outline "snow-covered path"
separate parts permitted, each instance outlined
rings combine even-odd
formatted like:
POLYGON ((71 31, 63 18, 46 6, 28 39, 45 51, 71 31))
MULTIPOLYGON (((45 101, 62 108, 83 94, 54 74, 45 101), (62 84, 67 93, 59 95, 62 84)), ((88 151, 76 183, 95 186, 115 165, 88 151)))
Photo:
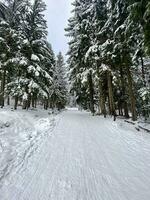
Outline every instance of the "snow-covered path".
POLYGON ((45 136, 47 137, 40 149, 28 162, 25 168, 21 169, 12 179, 4 184, 0 189, 0 200, 150 200, 150 135, 145 133, 137 132, 131 129, 127 129, 121 122, 112 122, 112 119, 104 119, 100 117, 92 117, 90 114, 73 110, 69 110, 62 113, 57 121, 56 126, 52 134, 45 136))

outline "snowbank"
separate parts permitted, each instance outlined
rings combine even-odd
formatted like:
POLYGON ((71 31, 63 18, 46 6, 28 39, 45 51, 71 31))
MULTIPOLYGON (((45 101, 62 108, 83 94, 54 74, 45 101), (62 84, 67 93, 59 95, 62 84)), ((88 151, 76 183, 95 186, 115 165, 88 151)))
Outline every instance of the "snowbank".
POLYGON ((41 145, 44 140, 45 140, 45 136, 51 134, 51 132, 55 125, 55 116, 50 114, 48 111, 41 110, 23 111, 25 110, 12 111, 7 109, 3 109, 1 110, 0 111, 0 155, 1 153, 0 160, 0 181, 2 185, 3 183, 3 178, 6 181, 10 174, 12 173, 16 173, 27 161, 41 145))

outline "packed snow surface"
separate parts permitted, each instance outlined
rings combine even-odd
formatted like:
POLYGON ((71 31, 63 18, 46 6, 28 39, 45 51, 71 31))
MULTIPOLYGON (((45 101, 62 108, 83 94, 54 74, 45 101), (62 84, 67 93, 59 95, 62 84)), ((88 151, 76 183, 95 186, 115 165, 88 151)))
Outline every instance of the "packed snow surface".
POLYGON ((0 139, 1 143, 0 174, 0 200, 150 200, 150 134, 143 132, 139 132, 121 120, 115 122, 110 118, 105 119, 98 116, 94 117, 87 113, 71 109, 61 113, 56 116, 50 115, 43 111, 16 112, 0 111, 1 126, 0 139))

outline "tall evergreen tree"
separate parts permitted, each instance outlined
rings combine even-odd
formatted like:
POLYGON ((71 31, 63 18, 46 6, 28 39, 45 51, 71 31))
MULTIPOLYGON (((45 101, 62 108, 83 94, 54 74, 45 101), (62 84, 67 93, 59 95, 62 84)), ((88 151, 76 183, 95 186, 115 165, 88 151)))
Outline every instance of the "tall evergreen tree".
POLYGON ((65 106, 67 102, 67 88, 66 71, 65 66, 64 59, 61 52, 60 51, 56 59, 56 63, 54 67, 54 76, 53 83, 50 89, 51 93, 50 97, 52 105, 52 108, 58 108, 59 110, 65 108, 65 106))
POLYGON ((14 72, 14 65, 18 64, 20 55, 21 42, 22 36, 18 30, 19 29, 18 25, 20 21, 20 18, 19 13, 22 12, 24 6, 26 1, 23 1, 16 0, 12 1, 6 1, 5 5, 2 1, 0 4, 0 29, 1 47, 0 52, 1 50, 1 92, 0 103, 3 108, 4 104, 4 100, 6 83, 10 82, 11 77, 14 72))
MULTIPOLYGON (((37 99, 40 99, 43 103, 46 109, 49 107, 51 94, 52 93, 51 89, 54 84, 56 75, 55 66, 55 56, 50 45, 47 40, 47 26, 46 21, 44 17, 44 12, 46 8, 45 3, 41 0, 36 0, 32 3, 27 0, 19 1, 21 0, 6 0, 5 3, 0 3, 0 42, 1 46, 0 53, 0 57, 1 69, 0 67, 1 85, 0 101, 3 108, 4 104, 4 100, 7 95, 12 97, 15 101, 14 107, 16 110, 19 100, 23 102, 23 108, 36 107, 37 99)), ((59 87, 58 90, 62 90, 59 87)))
MULTIPOLYGON (((94 104, 100 106, 100 111, 105 117, 108 109, 110 114, 116 116, 117 114, 122 115, 128 118, 129 116, 129 111, 131 111, 133 120, 137 120, 137 106, 138 104, 137 97, 140 93, 139 86, 136 75, 140 76, 135 72, 139 71, 139 65, 141 65, 141 75, 143 82, 143 86, 146 85, 145 78, 144 61, 145 53, 143 48, 145 39, 142 32, 143 24, 138 23, 138 20, 134 21, 131 18, 130 10, 132 8, 131 4, 135 2, 120 0, 94 0, 88 1, 76 0, 73 4, 74 8, 73 13, 73 17, 69 19, 69 24, 66 30, 71 38, 69 45, 68 60, 70 77, 72 89, 75 93, 77 97, 77 103, 82 106, 86 104, 85 109, 90 103, 90 108, 93 113, 94 109, 94 104)), ((147 5, 147 3, 143 5, 147 5)))

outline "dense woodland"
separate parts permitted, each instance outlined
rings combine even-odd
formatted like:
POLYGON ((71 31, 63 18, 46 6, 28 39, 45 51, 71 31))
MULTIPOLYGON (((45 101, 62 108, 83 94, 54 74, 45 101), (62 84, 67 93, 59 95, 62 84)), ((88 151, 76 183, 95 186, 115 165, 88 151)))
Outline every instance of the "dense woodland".
MULTIPOLYGON (((82 109, 90 110, 93 114, 97 112, 105 117, 107 114, 116 116, 119 115, 128 118, 132 116, 132 120, 136 120, 138 116, 144 116, 146 120, 150 114, 150 2, 147 0, 74 0, 73 7, 72 16, 69 20, 68 26, 66 29, 66 35, 70 38, 68 56, 68 72, 69 78, 70 94, 75 97, 77 103, 82 109)), ((43 14, 46 9, 45 3, 41 0, 34 0, 33 2, 29 0, 6 0, 0 3, 0 81, 0 105, 2 108, 13 100, 15 110, 19 104, 23 109, 34 108, 38 104, 43 105, 45 109, 52 108, 64 108, 67 102, 66 76, 64 60, 62 54, 55 56, 50 43, 47 40, 47 24, 43 14)))
POLYGON ((6 0, 0 3, 0 81, 1 85, 0 98, 0 104, 2 108, 6 105, 9 105, 13 99, 14 109, 17 109, 17 105, 21 105, 25 110, 31 107, 35 108, 37 104, 43 105, 45 109, 49 108, 56 108, 60 109, 65 107, 66 101, 66 85, 64 73, 65 67, 63 57, 61 53, 55 58, 51 45, 47 40, 47 26, 44 14, 46 7, 45 3, 41 0, 36 0, 32 1, 28 0, 6 0))
POLYGON ((81 108, 90 109, 93 114, 99 109, 99 113, 105 116, 108 114, 116 116, 118 115, 127 117, 132 116, 132 120, 136 120, 138 116, 143 116, 147 119, 150 114, 150 42, 150 4, 149 0, 76 0, 73 4, 72 16, 69 20, 68 26, 66 29, 67 33, 66 35, 70 38, 68 55, 69 57, 68 61, 71 87, 71 92, 76 98, 77 102, 81 108))

